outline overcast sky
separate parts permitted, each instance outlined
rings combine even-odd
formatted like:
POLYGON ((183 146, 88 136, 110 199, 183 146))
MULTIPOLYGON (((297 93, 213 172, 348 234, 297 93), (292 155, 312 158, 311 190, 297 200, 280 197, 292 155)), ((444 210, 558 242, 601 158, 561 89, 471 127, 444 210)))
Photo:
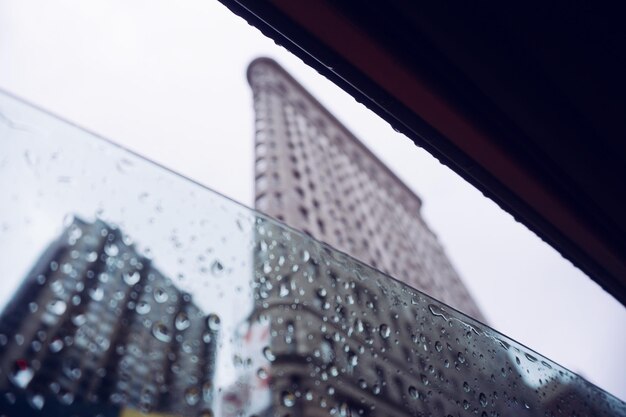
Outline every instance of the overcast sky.
POLYGON ((253 193, 253 119, 251 95, 245 76, 246 65, 257 56, 270 56, 283 65, 385 162, 423 199, 423 214, 485 314, 491 326, 581 375, 624 400, 626 393, 626 309, 552 249, 484 196, 342 91, 213 0, 102 0, 85 2, 80 0, 0 0, 0 87, 69 120, 102 135, 234 199, 251 206, 253 193))

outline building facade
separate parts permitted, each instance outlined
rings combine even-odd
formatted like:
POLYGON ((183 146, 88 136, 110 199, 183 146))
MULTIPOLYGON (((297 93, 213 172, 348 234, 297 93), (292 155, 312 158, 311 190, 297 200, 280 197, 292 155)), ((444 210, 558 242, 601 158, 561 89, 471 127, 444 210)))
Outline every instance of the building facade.
POLYGON ((286 223, 427 294, 479 320, 484 321, 479 309, 451 264, 436 236, 428 227, 420 213, 421 199, 413 192, 296 81, 273 60, 262 58, 253 62, 248 68, 248 79, 253 91, 256 119, 255 164, 255 208, 286 223))
POLYGON ((64 415, 78 406, 77 412, 116 415, 118 408, 129 407, 147 411, 153 410, 180 415, 210 415, 213 399, 213 378, 216 350, 217 330, 209 324, 216 318, 203 312, 194 304, 190 295, 178 289, 171 280, 154 268, 149 260, 138 254, 130 241, 120 230, 100 221, 89 223, 75 218, 61 236, 42 255, 8 304, 0 317, 0 391, 11 394, 1 396, 0 409, 7 415, 19 415, 19 409, 25 409, 29 415, 39 410, 45 415, 53 415, 60 409, 64 415))
MULTIPOLYGON (((449 401, 463 391, 463 372, 458 375, 445 370, 447 366, 466 367, 451 350, 436 349, 437 329, 416 329, 420 314, 418 307, 401 305, 385 291, 385 282, 365 267, 360 271, 370 279, 357 279, 349 272, 359 267, 347 257, 318 253, 311 258, 291 251, 277 236, 284 232, 270 222, 261 222, 265 225, 258 230, 255 257, 255 278, 257 287, 257 307, 248 322, 252 328, 266 325, 271 353, 261 368, 271 381, 267 386, 269 400, 265 415, 413 416, 454 414, 459 407, 449 401), (433 349, 434 353, 421 352, 420 348, 433 349)), ((441 246, 420 215, 421 200, 303 88, 274 61, 259 58, 248 67, 248 79, 253 91, 256 120, 255 163, 255 208, 380 270, 480 320, 482 316, 445 254, 441 246)), ((295 247, 306 248, 307 244, 303 238, 295 247)))
MULTIPOLYGON (((224 397, 224 417, 245 416, 274 417, 280 416, 407 417, 462 415, 496 416, 503 415, 545 416, 544 393, 528 385, 524 376, 526 363, 533 365, 539 362, 494 337, 485 337, 485 330, 457 313, 347 256, 259 216, 254 254, 255 308, 245 324, 248 330, 240 337, 241 357, 250 366, 224 397)), ((578 397, 570 397, 565 408, 576 410, 589 410, 591 406, 578 397)), ((546 375, 545 384, 564 385, 559 379, 546 375)))

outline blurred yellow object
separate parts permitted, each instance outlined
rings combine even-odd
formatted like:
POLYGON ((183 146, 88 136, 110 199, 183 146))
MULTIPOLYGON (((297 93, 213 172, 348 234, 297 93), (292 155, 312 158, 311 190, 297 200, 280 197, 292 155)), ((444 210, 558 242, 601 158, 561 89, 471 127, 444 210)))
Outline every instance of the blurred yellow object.
POLYGON ((121 410, 119 417, 183 417, 181 416, 171 414, 153 413, 144 413, 138 410, 126 408, 121 410))

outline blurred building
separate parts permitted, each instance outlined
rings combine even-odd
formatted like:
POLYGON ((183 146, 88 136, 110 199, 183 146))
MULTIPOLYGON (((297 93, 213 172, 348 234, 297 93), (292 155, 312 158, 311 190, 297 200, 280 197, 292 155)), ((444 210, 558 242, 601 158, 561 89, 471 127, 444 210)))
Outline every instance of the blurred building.
POLYGON ((533 417, 568 415, 607 416, 623 414, 623 403, 607 401, 606 393, 590 390, 587 382, 509 342, 507 338, 437 302, 333 249, 286 229, 266 218, 258 217, 254 258, 254 286, 255 307, 240 333, 240 362, 246 364, 236 384, 226 391, 223 417, 250 415, 262 417, 287 416, 394 417, 477 415, 487 417, 510 415, 533 417))
POLYGON ((74 409, 101 413, 108 407, 114 414, 117 406, 194 416, 211 409, 213 392, 212 382, 216 352, 217 316, 205 314, 194 304, 190 295, 183 292, 151 265, 150 261, 137 253, 129 238, 124 236, 121 231, 100 221, 89 223, 75 218, 58 240, 51 245, 40 258, 0 317, 0 391, 5 393, 0 402, 0 407, 18 411, 28 401, 28 413, 33 414, 38 409, 48 416, 65 406, 64 415, 74 409), (88 404, 97 404, 90 410, 88 404))
POLYGON ((261 58, 253 62, 248 68, 248 79, 254 94, 254 107, 256 116, 255 171, 255 208, 336 248, 479 320, 484 321, 480 311, 451 264, 436 236, 428 227, 420 214, 421 200, 350 132, 299 84, 276 63, 269 59, 261 58))
MULTIPOLYGON (((247 410, 259 415, 417 416, 426 415, 457 415, 460 409, 476 412, 487 407, 488 396, 476 390, 471 381, 480 381, 485 392, 494 393, 499 389, 495 374, 503 374, 497 367, 511 362, 504 352, 481 369, 472 368, 460 352, 449 348, 446 335, 429 325, 420 308, 390 294, 387 287, 392 282, 336 252, 308 254, 306 250, 318 251, 305 240, 285 245, 284 241, 295 239, 295 233, 285 238, 283 230, 269 222, 259 220, 255 258, 255 280, 257 287, 257 307, 250 318, 248 339, 255 334, 264 334, 268 354, 254 362, 261 375, 250 375, 247 385, 258 387, 248 397, 263 398, 267 408, 247 410), (358 279, 359 272, 368 279, 358 279)), ((436 237, 420 215, 421 200, 305 90, 274 61, 259 58, 248 68, 248 78, 253 91, 256 116, 255 173, 256 208, 330 245, 479 320, 483 320, 482 315, 450 263, 436 237)), ((520 380, 512 394, 503 393, 504 402, 517 403, 532 391, 520 380)), ((258 352, 258 340, 251 347, 250 352, 258 352)), ((431 308, 441 310, 435 301, 431 308)))
POLYGON ((330 248, 287 230, 267 219, 259 218, 257 222, 257 242, 254 253, 255 308, 245 324, 246 330, 240 336, 241 354, 249 369, 225 395, 225 417, 243 415, 270 416, 345 416, 378 417, 481 414, 487 416, 508 415, 542 416, 544 409, 525 409, 525 404, 534 404, 538 394, 527 385, 513 357, 492 339, 482 336, 482 331, 473 321, 463 322, 456 313, 436 302, 330 248))

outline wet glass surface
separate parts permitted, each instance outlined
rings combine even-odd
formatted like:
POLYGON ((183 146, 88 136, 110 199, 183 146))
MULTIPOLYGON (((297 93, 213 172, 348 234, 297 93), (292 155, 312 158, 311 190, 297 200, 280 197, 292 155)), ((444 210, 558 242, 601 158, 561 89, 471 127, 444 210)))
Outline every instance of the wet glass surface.
POLYGON ((0 95, 0 272, 0 416, 46 415, 109 416, 143 413, 174 416, 543 416, 626 415, 626 405, 578 376, 473 319, 330 248, 108 142, 5 95, 0 95))

